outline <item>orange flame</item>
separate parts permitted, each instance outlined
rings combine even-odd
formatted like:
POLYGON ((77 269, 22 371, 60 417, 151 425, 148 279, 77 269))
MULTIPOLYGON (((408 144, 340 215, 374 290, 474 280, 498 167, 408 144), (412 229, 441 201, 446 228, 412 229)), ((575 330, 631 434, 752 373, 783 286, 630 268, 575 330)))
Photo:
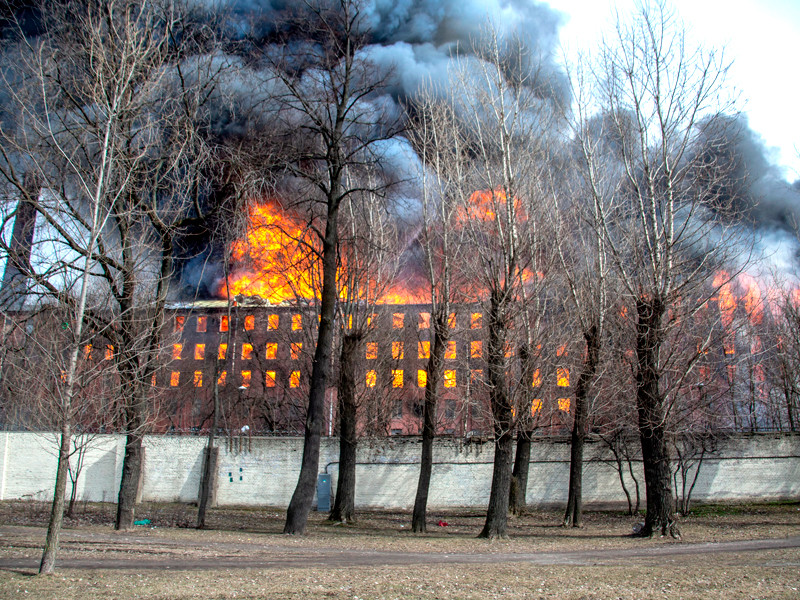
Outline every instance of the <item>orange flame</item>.
POLYGON ((755 325, 761 324, 763 320, 763 304, 761 291, 757 281, 752 276, 742 273, 738 278, 740 283, 746 290, 743 298, 745 310, 752 324, 755 325))
MULTIPOLYGON (((507 195, 502 187, 498 187, 493 190, 481 190, 473 192, 469 199, 468 207, 459 209, 458 221, 463 223, 468 220, 488 223, 494 221, 497 217, 498 213, 505 213, 508 209, 507 195)), ((519 199, 515 197, 512 204, 514 215, 517 221, 522 221, 526 220, 522 205, 519 199)))
POLYGON ((234 266, 234 271, 227 281, 221 284, 219 294, 223 296, 259 296, 273 303, 300 298, 315 298, 313 249, 315 240, 312 233, 302 226, 300 222, 285 213, 276 202, 263 203, 249 206, 247 227, 245 239, 234 241, 231 246, 231 253, 234 266))
POLYGON ((714 276, 713 285, 719 288, 718 295, 718 304, 720 312, 720 317, 723 325, 726 329, 730 327, 733 321, 734 315, 736 308, 736 300, 732 290, 729 274, 724 271, 720 271, 714 276))

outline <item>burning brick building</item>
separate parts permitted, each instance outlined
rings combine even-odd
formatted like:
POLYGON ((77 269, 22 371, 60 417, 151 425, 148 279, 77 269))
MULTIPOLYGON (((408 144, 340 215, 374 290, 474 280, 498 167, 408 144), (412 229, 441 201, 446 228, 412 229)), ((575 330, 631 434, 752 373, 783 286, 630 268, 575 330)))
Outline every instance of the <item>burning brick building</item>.
MULTIPOLYGON (((286 305, 272 305, 245 299, 232 303, 231 310, 223 300, 171 306, 174 342, 159 385, 167 389, 159 430, 196 431, 208 426, 214 393, 223 399, 221 411, 229 429, 259 433, 301 433, 304 425, 307 384, 314 346, 316 314, 312 309, 286 305)), ((430 307, 423 304, 379 305, 369 318, 372 332, 367 338, 358 361, 358 393, 361 410, 361 429, 368 434, 410 435, 419 433, 431 340, 430 307)), ((446 342, 438 423, 439 434, 462 436, 488 436, 492 426, 487 412, 484 349, 486 342, 483 313, 474 305, 462 305, 450 315, 451 338, 446 342)), ((530 409, 533 416, 547 415, 549 427, 560 428, 569 412, 569 367, 563 366, 552 373, 552 378, 538 374, 528 384, 543 395, 532 400, 530 409), (552 403, 556 411, 545 410, 552 403)), ((327 434, 335 434, 336 393, 335 379, 327 394, 327 434)), ((509 347, 509 357, 516 351, 509 347)))

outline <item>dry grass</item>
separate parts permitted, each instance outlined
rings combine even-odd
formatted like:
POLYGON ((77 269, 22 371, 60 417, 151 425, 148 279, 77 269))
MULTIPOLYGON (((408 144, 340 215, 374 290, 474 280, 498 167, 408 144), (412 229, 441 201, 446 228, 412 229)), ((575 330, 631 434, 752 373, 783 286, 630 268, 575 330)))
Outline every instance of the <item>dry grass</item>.
MULTIPOLYGON (((274 509, 216 509, 210 514, 210 530, 202 531, 187 528, 194 520, 194 508, 181 505, 144 505, 138 515, 151 520, 151 525, 123 534, 111 531, 112 507, 90 505, 80 508, 75 519, 68 521, 62 540, 61 561, 83 561, 82 566, 117 559, 124 568, 62 568, 52 577, 34 577, 32 567, 40 553, 47 507, 30 503, 0 502, 0 561, 28 559, 27 567, 0 571, 0 598, 242 598, 427 599, 540 598, 563 599, 616 598, 800 598, 800 549, 713 554, 678 554, 627 557, 617 553, 636 548, 681 550, 682 545, 670 540, 641 540, 628 537, 636 518, 612 512, 589 512, 583 529, 558 528, 559 512, 539 510, 511 521, 510 539, 491 542, 475 539, 484 517, 477 511, 458 511, 430 514, 431 532, 419 537, 408 532, 410 515, 397 512, 369 512, 352 525, 330 525, 321 515, 313 514, 307 537, 280 536, 284 514, 274 509), (545 564, 519 561, 512 555, 554 553, 545 564), (383 552, 422 553, 388 566, 383 552), (444 554, 464 554, 455 564, 441 564, 444 554), (583 551, 597 551, 594 558, 569 559, 583 551), (230 568, 240 560, 250 568, 230 568), (448 523, 447 528, 434 525, 440 519, 448 523), (558 564, 560 556, 572 564, 558 564)), ((682 522, 683 544, 800 536, 800 504, 790 504, 702 507, 682 522)))

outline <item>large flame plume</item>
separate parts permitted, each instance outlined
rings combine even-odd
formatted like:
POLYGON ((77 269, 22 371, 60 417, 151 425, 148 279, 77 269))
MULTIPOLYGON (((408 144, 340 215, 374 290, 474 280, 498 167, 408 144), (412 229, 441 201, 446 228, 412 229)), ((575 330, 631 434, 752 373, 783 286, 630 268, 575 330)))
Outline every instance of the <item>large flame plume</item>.
POLYGON ((315 235, 299 220, 286 213, 277 202, 269 201, 264 203, 251 204, 248 210, 248 221, 244 238, 233 242, 230 249, 233 272, 220 287, 219 293, 224 297, 241 295, 248 296, 258 296, 272 303, 277 303, 299 299, 311 299, 315 298, 315 235))

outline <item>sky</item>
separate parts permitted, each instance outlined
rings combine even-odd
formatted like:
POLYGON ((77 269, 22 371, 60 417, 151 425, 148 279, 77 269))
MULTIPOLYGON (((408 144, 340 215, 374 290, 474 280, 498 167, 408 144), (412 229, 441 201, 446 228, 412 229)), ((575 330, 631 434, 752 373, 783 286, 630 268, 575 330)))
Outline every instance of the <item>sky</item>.
MULTIPOLYGON (((785 179, 790 182, 800 179, 800 74, 797 69, 800 58, 800 0, 672 0, 672 4, 686 25, 689 35, 703 44, 724 49, 726 58, 732 63, 727 82, 737 94, 742 111, 747 115, 751 128, 760 135, 769 151, 772 162, 781 168, 785 179)), ((624 14, 633 8, 635 0, 545 0, 550 6, 566 14, 566 22, 561 31, 561 41, 568 57, 578 51, 593 51, 605 31, 609 31, 613 23, 614 7, 624 14)))

